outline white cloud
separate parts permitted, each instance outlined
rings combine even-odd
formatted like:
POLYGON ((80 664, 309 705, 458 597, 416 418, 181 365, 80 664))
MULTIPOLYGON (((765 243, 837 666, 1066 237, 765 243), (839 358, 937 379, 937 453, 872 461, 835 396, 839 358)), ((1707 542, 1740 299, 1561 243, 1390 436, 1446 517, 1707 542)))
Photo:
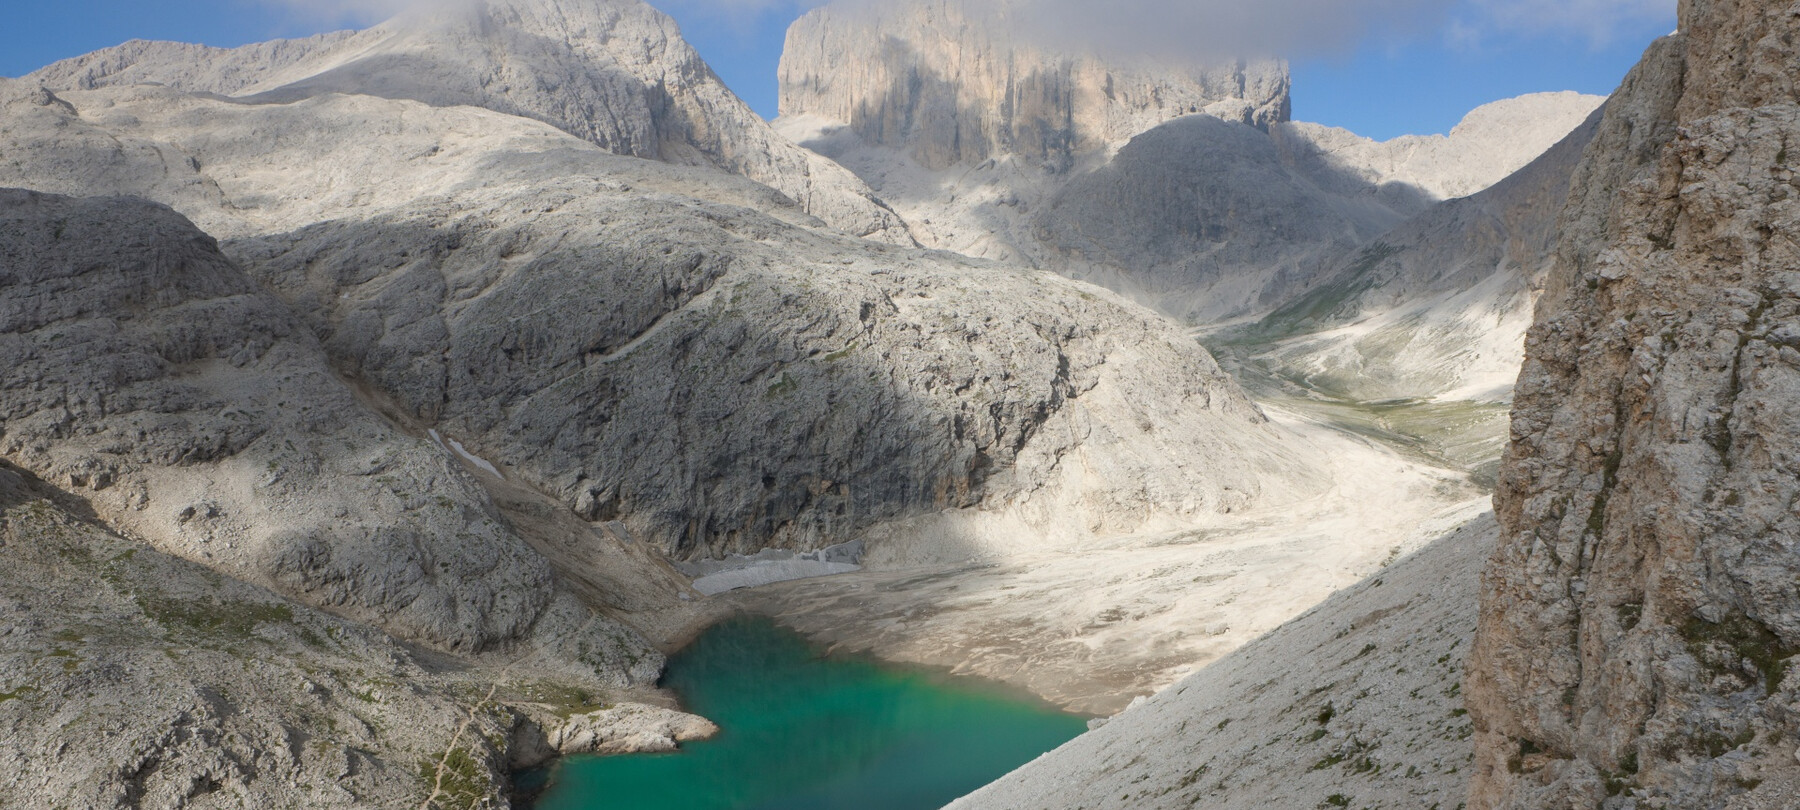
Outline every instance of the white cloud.
POLYGON ((312 22, 321 22, 330 24, 365 25, 382 21, 414 7, 448 4, 448 0, 258 0, 264 4, 287 10, 299 18, 312 22))
MULTIPOLYGON (((1118 53, 1318 56, 1344 52, 1373 41, 1394 43, 1422 36, 1438 36, 1452 42, 1472 46, 1494 39, 1519 36, 1574 36, 1602 46, 1623 30, 1638 30, 1647 24, 1671 25, 1677 0, 964 0, 972 13, 996 15, 1013 31, 1046 39, 1058 47, 1083 47, 1118 53)), ((371 23, 413 6, 442 4, 459 0, 260 0, 306 17, 338 23, 371 23)), ((706 10, 729 21, 797 15, 825 0, 650 0, 654 5, 706 10)), ((879 14, 902 4, 933 0, 835 0, 834 7, 860 8, 879 14)), ((618 2, 614 0, 560 0, 564 2, 618 2)))

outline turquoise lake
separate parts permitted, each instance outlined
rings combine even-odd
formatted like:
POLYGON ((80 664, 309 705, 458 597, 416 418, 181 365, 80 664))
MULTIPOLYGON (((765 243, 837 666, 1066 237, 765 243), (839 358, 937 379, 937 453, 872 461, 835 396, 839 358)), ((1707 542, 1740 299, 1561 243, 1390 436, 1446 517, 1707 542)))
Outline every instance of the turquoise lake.
POLYGON ((551 785, 533 803, 534 810, 935 810, 1085 731, 1085 720, 984 684, 923 670, 894 667, 856 656, 825 656, 796 634, 763 619, 738 618, 713 627, 671 659, 662 684, 681 696, 684 709, 706 716, 722 727, 715 739, 686 744, 680 753, 566 758, 549 774, 551 785))

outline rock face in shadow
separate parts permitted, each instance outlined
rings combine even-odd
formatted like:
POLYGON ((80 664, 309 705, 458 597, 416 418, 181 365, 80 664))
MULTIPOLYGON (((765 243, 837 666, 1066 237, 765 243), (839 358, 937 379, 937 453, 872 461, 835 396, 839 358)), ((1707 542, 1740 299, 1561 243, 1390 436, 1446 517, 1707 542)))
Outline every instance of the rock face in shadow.
POLYGON ((1472 196, 1447 201, 1376 237, 1372 243, 1330 261, 1310 292, 1285 304, 1251 328, 1228 334, 1224 340, 1254 346, 1248 353, 1281 377, 1303 380, 1307 388, 1357 400, 1450 398, 1501 401, 1508 399, 1523 355, 1523 338, 1557 246, 1559 215, 1568 196, 1570 177, 1599 124, 1599 113, 1521 171, 1472 196))
POLYGON ((1135 67, 1105 63, 1102 59, 1049 52, 1012 32, 1004 9, 960 0, 928 0, 919 2, 830 6, 813 10, 790 27, 779 70, 782 116, 812 116, 843 122, 865 142, 904 150, 924 167, 935 170, 1010 155, 1054 169, 1068 169, 1076 155, 1128 138, 1172 118, 1203 111, 1265 129, 1288 118, 1287 65, 1278 61, 1225 64, 1202 68, 1135 67))
POLYGON ((661 660, 636 633, 594 615, 556 584, 549 565, 510 530, 476 481, 442 450, 425 440, 400 433, 370 411, 333 375, 320 345, 300 321, 220 254, 214 242, 169 208, 120 197, 79 200, 8 189, 0 196, 0 359, 11 370, 0 387, 0 453, 15 464, 86 496, 103 518, 164 551, 407 639, 464 655, 506 649, 529 642, 561 649, 573 676, 624 685, 653 682, 661 660))
POLYGON ((1332 196, 1284 163, 1274 141, 1257 129, 1198 114, 1169 122, 1134 137, 1103 165, 1063 185, 1032 218, 1033 234, 1045 250, 1041 264, 1066 267, 1064 272, 1139 291, 1167 311, 1194 320, 1270 308, 1307 282, 1299 272, 1337 252, 1347 252, 1395 224, 1400 215, 1371 197, 1360 199, 1332 196))
POLYGON ((11 105, 0 133, 20 159, 0 175, 23 185, 101 188, 165 199, 223 238, 228 252, 301 314, 337 365, 423 427, 433 427, 594 521, 616 520, 680 558, 837 544, 884 522, 970 506, 1010 515, 1020 530, 1075 537, 1242 509, 1268 491, 1303 492, 1322 483, 1315 467, 1289 448, 1209 356, 1172 326, 1099 290, 1042 273, 844 239, 804 227, 810 220, 767 189, 715 172, 617 157, 541 124, 469 108, 441 108, 366 96, 324 96, 286 104, 245 105, 148 86, 60 93, 59 104, 41 104, 29 93, 11 105))
POLYGON ((1788 660, 1800 647, 1796 499, 1800 484, 1794 449, 1800 430, 1800 293, 1790 150, 1799 133, 1794 11, 1778 5, 1698 0, 1683 4, 1680 33, 1654 45, 1615 97, 1574 181, 1555 266, 1549 276, 1518 387, 1513 434, 1495 499, 1503 536, 1484 581, 1481 627, 1467 691, 1479 736, 1471 808, 1607 807, 1747 808, 1793 806, 1800 777, 1795 757, 1797 691, 1788 660))
POLYGON ((614 153, 689 165, 711 165, 772 186, 836 229, 890 243, 911 244, 905 225, 846 170, 783 139, 722 84, 666 15, 636 0, 483 0, 423 7, 368 30, 251 45, 229 50, 177 43, 135 41, 47 67, 27 79, 57 91, 155 82, 189 92, 221 94, 254 104, 287 103, 332 92, 419 101, 435 106, 470 105, 543 121, 614 153))

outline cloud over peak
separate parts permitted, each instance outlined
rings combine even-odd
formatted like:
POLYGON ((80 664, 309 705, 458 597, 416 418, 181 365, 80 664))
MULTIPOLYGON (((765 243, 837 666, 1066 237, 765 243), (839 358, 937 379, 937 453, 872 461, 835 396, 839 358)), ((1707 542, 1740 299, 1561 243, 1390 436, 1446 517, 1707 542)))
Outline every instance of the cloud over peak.
MULTIPOLYGON (((1341 54, 1369 44, 1389 44, 1426 37, 1441 37, 1463 43, 1479 43, 1521 36, 1562 36, 1602 45, 1624 30, 1638 30, 1647 24, 1673 24, 1676 0, 833 0, 832 7, 883 12, 908 3, 954 4, 970 15, 991 16, 1021 36, 1037 37, 1054 46, 1130 54, 1216 56, 1226 53, 1247 56, 1275 55, 1302 58, 1341 54)), ((307 17, 337 23, 369 24, 411 8, 429 8, 467 0, 260 0, 307 17)), ((738 19, 767 15, 795 16, 825 0, 651 0, 652 5, 676 7, 738 19)), ((560 0, 564 2, 628 2, 632 0, 560 0)))

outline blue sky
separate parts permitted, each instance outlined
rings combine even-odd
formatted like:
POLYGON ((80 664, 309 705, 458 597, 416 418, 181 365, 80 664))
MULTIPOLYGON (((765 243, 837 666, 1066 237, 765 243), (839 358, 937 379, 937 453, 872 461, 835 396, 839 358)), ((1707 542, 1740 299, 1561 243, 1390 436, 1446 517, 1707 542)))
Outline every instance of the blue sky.
MULTIPOLYGON (((1567 89, 1599 94, 1610 93, 1650 41, 1674 28, 1673 0, 1386 0, 1429 10, 1433 24, 1383 37, 1381 19, 1344 41, 1319 42, 1315 36, 1293 61, 1295 118, 1343 127, 1373 138, 1448 131, 1469 109, 1486 102, 1530 92, 1567 89)), ((227 46, 348 27, 374 15, 351 0, 3 0, 14 7, 0 36, 0 75, 17 76, 48 63, 134 38, 169 39, 227 46)), ((804 0, 669 0, 655 3, 678 19, 685 33, 730 87, 767 117, 776 110, 775 68, 787 24, 803 10, 804 0)))

